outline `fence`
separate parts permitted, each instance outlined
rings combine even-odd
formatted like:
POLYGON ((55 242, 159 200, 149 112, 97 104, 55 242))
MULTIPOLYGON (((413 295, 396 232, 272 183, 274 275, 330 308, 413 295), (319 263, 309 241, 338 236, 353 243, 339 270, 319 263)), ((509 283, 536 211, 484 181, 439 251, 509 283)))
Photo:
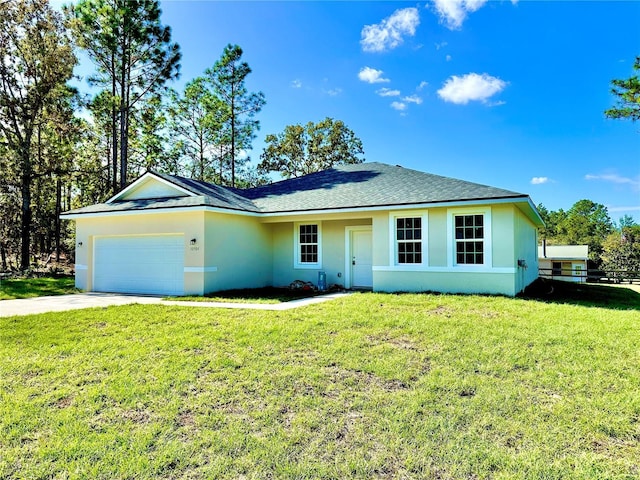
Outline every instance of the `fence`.
POLYGON ((539 277, 545 278, 578 283, 584 283, 588 282, 593 283, 640 283, 640 271, 628 270, 575 270, 567 269, 539 268, 539 277))

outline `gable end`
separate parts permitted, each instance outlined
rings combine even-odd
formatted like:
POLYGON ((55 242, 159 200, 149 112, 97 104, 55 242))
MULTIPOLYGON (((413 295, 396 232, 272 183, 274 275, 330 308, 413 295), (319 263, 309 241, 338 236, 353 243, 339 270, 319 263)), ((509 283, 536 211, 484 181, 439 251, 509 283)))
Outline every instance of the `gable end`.
POLYGON ((185 197, 189 196, 193 197, 197 196, 195 193, 150 172, 148 172, 117 194, 105 202, 107 204, 119 201, 123 201, 147 199, 170 198, 185 197))

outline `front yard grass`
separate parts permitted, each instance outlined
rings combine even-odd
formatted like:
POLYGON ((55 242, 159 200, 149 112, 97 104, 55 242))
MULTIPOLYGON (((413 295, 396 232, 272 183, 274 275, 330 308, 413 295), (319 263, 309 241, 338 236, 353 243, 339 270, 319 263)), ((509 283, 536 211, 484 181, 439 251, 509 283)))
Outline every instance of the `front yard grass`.
POLYGON ((0 300, 4 300, 39 297, 42 296, 71 294, 79 292, 75 287, 75 282, 74 277, 61 276, 63 277, 18 278, 2 280, 0 282, 0 300))
POLYGON ((318 305, 281 312, 134 305, 0 319, 0 478, 196 479, 213 478, 463 478, 628 479, 640 477, 640 320, 635 291, 629 305, 618 308, 534 300, 476 296, 357 294, 318 305))

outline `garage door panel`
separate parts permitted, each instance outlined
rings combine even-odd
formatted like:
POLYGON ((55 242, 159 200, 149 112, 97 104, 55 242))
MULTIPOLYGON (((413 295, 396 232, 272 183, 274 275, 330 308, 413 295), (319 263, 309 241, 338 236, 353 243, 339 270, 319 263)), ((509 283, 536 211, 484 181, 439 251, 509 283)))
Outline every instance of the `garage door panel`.
POLYGON ((94 291, 180 295, 184 293, 184 235, 160 235, 158 236, 126 236, 100 237, 95 240, 94 261, 94 291))

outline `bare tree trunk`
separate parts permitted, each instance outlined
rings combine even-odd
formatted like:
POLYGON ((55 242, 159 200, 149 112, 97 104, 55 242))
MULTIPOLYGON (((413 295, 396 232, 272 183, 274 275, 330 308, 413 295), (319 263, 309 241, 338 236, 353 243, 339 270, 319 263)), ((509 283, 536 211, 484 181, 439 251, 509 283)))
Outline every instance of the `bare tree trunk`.
MULTIPOLYGON (((117 109, 115 104, 116 92, 117 94, 116 79, 115 73, 112 77, 112 123, 111 127, 112 143, 112 150, 111 154, 112 158, 112 175, 113 173, 112 184, 113 194, 115 195, 118 190, 118 183, 117 179, 118 171, 118 137, 117 118, 118 120, 117 109)), ((112 71, 115 72, 115 54, 112 52, 111 61, 112 71)))
POLYGON ((60 248, 61 226, 60 214, 62 213, 62 183, 60 177, 56 175, 56 196, 55 219, 55 246, 56 262, 60 262, 60 248))
POLYGON ((30 265, 30 254, 31 232, 32 215, 31 206, 31 194, 32 168, 29 156, 29 150, 23 147, 22 155, 27 158, 22 159, 23 166, 21 180, 21 194, 22 198, 21 209, 21 243, 20 270, 27 270, 30 265))
POLYGON ((127 139, 128 127, 127 123, 128 117, 128 107, 127 103, 128 91, 128 87, 127 66, 128 62, 127 39, 127 25, 125 24, 121 33, 122 62, 120 76, 120 163, 120 190, 125 188, 127 181, 128 160, 127 155, 127 139))
MULTIPOLYGON (((235 99, 234 84, 232 80, 231 85, 231 149, 231 186, 235 188, 235 145, 236 136, 235 129, 235 99)), ((235 76, 235 70, 232 74, 232 76, 235 76)))
POLYGON ((0 242, 0 256, 2 264, 2 269, 3 271, 7 271, 7 255, 5 246, 4 242, 0 242))

